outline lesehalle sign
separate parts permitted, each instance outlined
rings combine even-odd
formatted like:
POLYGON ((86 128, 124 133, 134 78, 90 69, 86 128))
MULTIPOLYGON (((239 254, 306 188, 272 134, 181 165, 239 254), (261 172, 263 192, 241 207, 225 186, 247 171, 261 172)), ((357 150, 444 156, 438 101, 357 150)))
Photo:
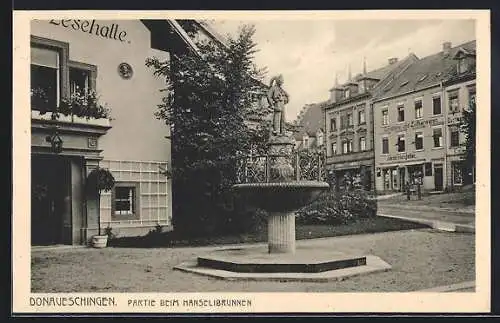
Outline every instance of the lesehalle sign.
POLYGON ((120 30, 119 24, 112 23, 106 25, 97 23, 95 20, 80 20, 82 19, 68 20, 63 19, 61 20, 55 20, 53 19, 49 21, 50 24, 58 26, 65 28, 69 28, 74 30, 96 35, 96 36, 106 38, 112 40, 116 40, 122 42, 126 41, 130 43, 126 38, 127 32, 124 30, 120 30))

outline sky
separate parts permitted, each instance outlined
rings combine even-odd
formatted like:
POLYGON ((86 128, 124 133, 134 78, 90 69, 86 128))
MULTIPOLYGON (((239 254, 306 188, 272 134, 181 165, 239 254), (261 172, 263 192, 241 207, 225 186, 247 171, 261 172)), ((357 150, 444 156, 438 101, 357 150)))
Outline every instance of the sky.
POLYGON ((328 100, 329 90, 334 84, 337 73, 340 84, 347 79, 349 65, 353 76, 362 71, 364 57, 368 71, 384 66, 391 57, 402 59, 412 52, 420 58, 441 51, 443 42, 451 42, 453 46, 475 39, 475 20, 333 20, 211 20, 206 22, 211 24, 213 29, 222 35, 236 35, 239 26, 243 24, 253 24, 257 30, 254 36, 258 51, 255 55, 255 62, 260 67, 267 67, 268 71, 265 81, 269 82, 270 77, 281 73, 284 78, 284 88, 290 95, 290 101, 287 107, 286 119, 293 121, 305 104, 316 103, 328 100))

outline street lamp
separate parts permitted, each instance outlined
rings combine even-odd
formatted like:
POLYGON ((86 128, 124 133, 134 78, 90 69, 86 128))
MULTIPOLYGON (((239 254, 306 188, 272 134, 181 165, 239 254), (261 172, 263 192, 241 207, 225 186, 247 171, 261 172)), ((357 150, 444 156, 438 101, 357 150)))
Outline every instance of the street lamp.
POLYGON ((51 145, 51 149, 54 153, 58 154, 62 152, 63 146, 63 141, 61 137, 60 137, 56 127, 53 130, 53 134, 49 136, 46 137, 46 141, 50 143, 51 145))

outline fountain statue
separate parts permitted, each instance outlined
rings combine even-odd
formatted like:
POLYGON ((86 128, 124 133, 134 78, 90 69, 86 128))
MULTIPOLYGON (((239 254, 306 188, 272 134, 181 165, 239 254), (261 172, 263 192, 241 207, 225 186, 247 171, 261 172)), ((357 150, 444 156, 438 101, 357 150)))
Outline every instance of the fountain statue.
POLYGON ((234 189, 246 195, 251 203, 255 206, 265 210, 269 213, 268 220, 268 253, 295 253, 295 211, 313 201, 322 191, 326 190, 330 187, 326 182, 312 181, 298 181, 295 175, 295 170, 292 164, 295 141, 292 135, 286 133, 285 122, 285 106, 288 102, 289 96, 283 88, 283 76, 279 75, 271 78, 270 87, 267 93, 267 99, 273 110, 273 117, 272 134, 267 144, 270 174, 268 183, 251 183, 235 184, 234 189))
POLYGON ((286 132, 284 115, 289 96, 282 87, 284 78, 280 75, 272 78, 267 98, 273 110, 273 122, 271 135, 267 144, 268 174, 266 181, 234 184, 233 190, 246 197, 245 202, 268 212, 268 240, 265 250, 259 247, 222 249, 205 255, 198 256, 196 262, 179 264, 175 269, 215 277, 235 279, 259 279, 306 280, 327 279, 348 276, 349 272, 342 271, 342 269, 356 268, 355 274, 389 269, 391 267, 380 259, 370 258, 373 264, 367 265, 367 256, 349 255, 329 249, 316 248, 312 249, 302 248, 297 251, 295 231, 295 211, 311 203, 323 192, 329 189, 329 184, 322 181, 300 180, 299 169, 292 166, 294 156, 295 138, 286 132))
POLYGON ((281 74, 280 75, 273 77, 270 82, 270 88, 267 93, 267 99, 269 104, 273 110, 273 135, 283 135, 285 132, 285 106, 289 101, 289 95, 282 87, 284 80, 281 74))

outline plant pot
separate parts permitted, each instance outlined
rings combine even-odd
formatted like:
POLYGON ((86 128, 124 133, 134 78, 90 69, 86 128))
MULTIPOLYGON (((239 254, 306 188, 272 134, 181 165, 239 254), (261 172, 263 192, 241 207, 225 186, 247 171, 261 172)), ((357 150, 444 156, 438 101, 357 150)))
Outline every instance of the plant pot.
POLYGON ((107 245, 108 236, 106 235, 96 235, 92 237, 91 244, 94 248, 105 248, 107 245))

